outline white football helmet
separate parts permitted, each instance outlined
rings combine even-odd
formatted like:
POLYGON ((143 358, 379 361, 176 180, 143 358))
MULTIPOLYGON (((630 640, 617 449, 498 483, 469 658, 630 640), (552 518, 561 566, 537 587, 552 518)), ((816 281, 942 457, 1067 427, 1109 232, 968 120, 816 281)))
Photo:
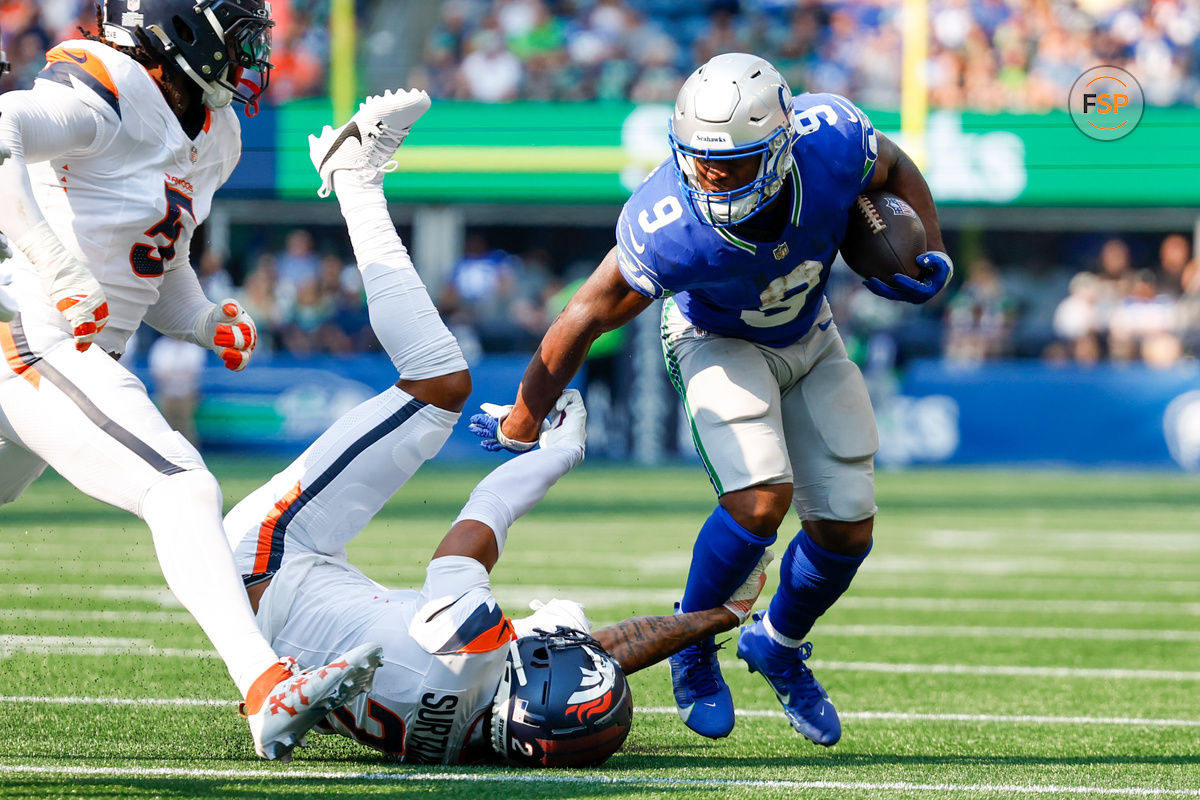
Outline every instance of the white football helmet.
POLYGON ((726 227, 744 221, 760 211, 779 191, 793 162, 791 146, 796 135, 792 119, 792 94, 785 80, 768 61, 745 52, 717 55, 694 72, 680 89, 669 129, 670 142, 675 155, 677 175, 699 220, 715 227, 726 227), (697 180, 696 160, 731 160, 756 155, 761 158, 756 178, 742 187, 726 192, 706 192, 697 180))

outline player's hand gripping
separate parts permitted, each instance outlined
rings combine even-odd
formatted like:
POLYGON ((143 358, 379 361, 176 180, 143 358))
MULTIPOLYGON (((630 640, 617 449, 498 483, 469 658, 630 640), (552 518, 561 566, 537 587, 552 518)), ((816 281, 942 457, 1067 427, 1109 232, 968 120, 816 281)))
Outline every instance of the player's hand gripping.
POLYGON ((744 623, 759 597, 766 582, 766 568, 775 557, 772 550, 766 548, 758 562, 746 580, 722 606, 734 614, 738 619, 739 624, 744 623))
POLYGON ((490 452, 505 450, 515 453, 521 453, 532 449, 540 444, 544 448, 566 440, 569 436, 577 438, 581 448, 585 437, 586 413, 580 393, 576 390, 568 389, 563 392, 547 420, 543 421, 538 441, 524 442, 511 439, 503 434, 501 427, 504 420, 513 409, 513 405, 481 404, 480 408, 485 413, 473 415, 470 420, 469 430, 481 439, 481 447, 490 452), (561 429, 558 433, 546 436, 556 429, 561 429))
POLYGON ((86 351, 108 322, 109 312, 105 293, 92 274, 69 253, 47 223, 43 220, 14 243, 24 252, 36 269, 44 289, 57 309, 67 320, 79 351, 86 351))
POLYGON ((227 299, 213 307, 196 321, 195 336, 198 343, 216 352, 222 359, 226 367, 233 371, 242 371, 248 365, 257 342, 256 326, 249 314, 234 299, 227 299))
POLYGON ((915 279, 901 273, 893 274, 893 281, 897 286, 889 286, 875 277, 863 282, 872 293, 887 299, 922 304, 936 296, 952 278, 954 273, 952 261, 946 253, 938 251, 930 251, 917 256, 916 262, 920 270, 920 279, 915 279))

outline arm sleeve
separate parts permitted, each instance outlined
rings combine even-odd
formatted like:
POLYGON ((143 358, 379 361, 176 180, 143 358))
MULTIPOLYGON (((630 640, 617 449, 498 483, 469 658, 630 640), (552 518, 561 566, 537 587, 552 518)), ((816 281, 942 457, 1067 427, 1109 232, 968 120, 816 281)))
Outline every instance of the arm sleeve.
POLYGON ((95 148, 100 138, 103 119, 77 96, 70 87, 47 82, 37 82, 35 90, 15 91, 0 94, 0 140, 12 151, 12 156, 0 166, 0 221, 4 233, 15 242, 46 219, 36 201, 26 165, 74 154, 86 154, 95 148))
MULTIPOLYGON (((195 331, 197 319, 211 309, 214 304, 204 294, 194 270, 185 256, 165 272, 159 288, 159 299, 145 312, 144 321, 153 328, 163 334, 179 340, 203 346, 208 344, 198 340, 195 331)), ((181 240, 180 252, 187 253, 189 243, 181 240)))
POLYGON ((584 453, 583 447, 577 446, 540 448, 520 455, 495 469, 478 484, 455 522, 470 520, 481 522, 491 528, 495 535, 499 554, 503 552, 508 530, 512 523, 533 508, 556 482, 582 460, 584 453))

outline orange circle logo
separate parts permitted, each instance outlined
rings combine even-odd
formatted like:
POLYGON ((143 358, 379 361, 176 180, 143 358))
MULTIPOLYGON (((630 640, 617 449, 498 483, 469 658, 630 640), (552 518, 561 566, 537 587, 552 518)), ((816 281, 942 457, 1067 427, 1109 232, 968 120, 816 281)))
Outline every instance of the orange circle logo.
POLYGON ((1145 102, 1144 94, 1137 80, 1126 70, 1110 65, 1103 65, 1086 70, 1072 85, 1069 97, 1069 112, 1076 127, 1088 137, 1101 141, 1114 141, 1128 135, 1138 125, 1144 112, 1145 102))

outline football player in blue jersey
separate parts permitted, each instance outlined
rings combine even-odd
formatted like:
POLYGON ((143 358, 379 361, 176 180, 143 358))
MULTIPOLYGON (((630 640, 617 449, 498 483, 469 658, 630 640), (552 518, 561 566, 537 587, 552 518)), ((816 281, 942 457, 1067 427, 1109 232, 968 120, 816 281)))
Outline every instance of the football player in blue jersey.
MULTIPOLYGON (((842 735, 837 713, 805 662, 812 650, 805 638, 816 620, 842 595, 871 548, 874 513, 873 459, 878 439, 868 392, 833 323, 824 288, 858 194, 884 188, 909 202, 925 226, 929 251, 917 257, 918 279, 898 274, 890 284, 868 280, 867 288, 890 299, 922 304, 936 295, 952 276, 930 191, 915 164, 894 144, 876 132, 865 114, 842 96, 816 93, 794 97, 776 68, 749 53, 717 55, 690 76, 678 94, 669 134, 673 155, 649 176, 626 203, 617 223, 617 243, 547 333, 524 376, 514 405, 475 417, 473 427, 488 449, 527 450, 537 439, 540 424, 599 334, 623 325, 663 297, 662 336, 668 371, 691 423, 693 439, 719 500, 698 534, 679 611, 710 607, 743 581, 794 506, 802 522, 781 562, 780 585, 765 614, 741 631, 736 654, 773 687, 794 729, 818 744, 833 745, 842 735)), ((735 725, 732 698, 718 666, 716 645, 711 639, 671 657, 672 678, 678 710, 687 727, 710 738, 725 737, 735 725)))

